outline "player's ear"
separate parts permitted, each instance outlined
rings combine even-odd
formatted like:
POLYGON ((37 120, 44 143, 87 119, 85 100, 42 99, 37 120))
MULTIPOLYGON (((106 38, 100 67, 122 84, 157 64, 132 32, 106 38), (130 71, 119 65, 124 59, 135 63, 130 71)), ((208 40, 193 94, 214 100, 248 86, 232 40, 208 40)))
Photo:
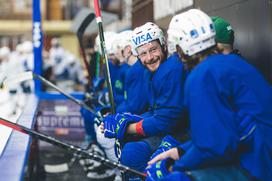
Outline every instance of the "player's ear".
POLYGON ((167 54, 168 53, 167 46, 166 44, 165 44, 161 46, 162 52, 167 54))

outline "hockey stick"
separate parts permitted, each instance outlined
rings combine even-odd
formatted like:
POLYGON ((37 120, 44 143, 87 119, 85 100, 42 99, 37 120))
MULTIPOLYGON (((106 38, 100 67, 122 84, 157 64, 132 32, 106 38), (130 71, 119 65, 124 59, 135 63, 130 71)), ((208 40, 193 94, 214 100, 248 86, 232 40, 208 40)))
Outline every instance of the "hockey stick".
POLYGON ((106 76, 107 86, 109 90, 109 96, 111 107, 111 112, 112 114, 116 113, 114 101, 112 86, 111 81, 109 69, 108 58, 106 52, 105 42, 103 28, 102 22, 101 13, 98 0, 94 0, 94 4, 96 19, 98 25, 99 33, 100 43, 103 59, 106 66, 106 76))
POLYGON ((92 79, 90 70, 87 60, 86 55, 83 44, 83 36, 86 29, 90 23, 94 20, 95 16, 95 14, 93 13, 89 13, 91 14, 88 14, 81 24, 78 30, 77 31, 77 36, 80 47, 81 52, 82 54, 85 67, 88 73, 88 77, 87 75, 88 81, 88 86, 92 86, 92 79))
POLYGON ((58 87, 52 83, 41 76, 33 73, 34 72, 29 71, 27 72, 26 72, 9 77, 4 79, 3 84, 3 86, 5 86, 9 87, 9 85, 16 84, 25 81, 35 79, 39 80, 44 84, 53 88, 65 96, 72 101, 86 109, 91 112, 94 116, 98 118, 98 120, 102 122, 102 117, 96 113, 96 112, 83 102, 78 100, 72 96, 68 93, 58 87))
POLYGON ((146 175, 138 171, 125 166, 120 164, 116 162, 111 161, 105 158, 84 150, 79 147, 63 142, 47 135, 43 134, 40 133, 18 124, 9 121, 0 117, 0 124, 16 130, 23 133, 31 136, 35 138, 46 142, 59 147, 72 153, 76 155, 79 155, 87 157, 103 163, 104 164, 112 168, 117 168, 122 171, 125 172, 129 172, 140 177, 144 179, 146 175))
MULTIPOLYGON (((94 6, 96 18, 97 24, 98 24, 100 41, 101 49, 104 62, 105 60, 106 68, 106 76, 107 84, 109 91, 109 95, 111 107, 111 113, 114 114, 116 113, 115 105, 114 100, 112 88, 111 80, 110 76, 108 60, 106 52, 105 42, 103 29, 101 13, 99 4, 99 0, 94 0, 94 6)), ((115 142, 117 153, 118 160, 120 163, 121 153, 121 146, 120 142, 116 139, 115 138, 115 142)))

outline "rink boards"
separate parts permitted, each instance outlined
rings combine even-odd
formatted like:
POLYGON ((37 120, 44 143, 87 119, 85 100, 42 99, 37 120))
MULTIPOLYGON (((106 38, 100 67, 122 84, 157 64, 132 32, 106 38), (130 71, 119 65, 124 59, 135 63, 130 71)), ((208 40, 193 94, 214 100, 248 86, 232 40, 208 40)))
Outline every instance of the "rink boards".
MULTIPOLYGON (((17 121, 17 123, 24 126, 66 142, 77 145, 80 145, 84 138, 83 120, 80 115, 80 107, 67 99, 55 99, 57 98, 49 99, 39 99, 36 95, 31 95, 28 99, 23 112, 17 121)), ((41 150, 52 150, 56 149, 50 144, 32 139, 27 135, 13 130, 0 158, 0 171, 1 177, 8 181, 24 180, 29 177, 29 175, 33 174, 33 166, 37 165, 36 155, 38 151, 37 146, 41 150)))

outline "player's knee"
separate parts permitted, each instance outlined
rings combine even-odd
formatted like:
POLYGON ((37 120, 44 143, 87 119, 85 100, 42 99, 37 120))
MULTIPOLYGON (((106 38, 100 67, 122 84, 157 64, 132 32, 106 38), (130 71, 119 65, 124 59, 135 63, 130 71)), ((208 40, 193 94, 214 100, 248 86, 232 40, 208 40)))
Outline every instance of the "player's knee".
POLYGON ((143 142, 128 142, 130 143, 126 143, 122 150, 121 159, 121 163, 134 169, 141 171, 143 171, 147 165, 147 163, 151 155, 151 149, 149 145, 147 143, 143 142))

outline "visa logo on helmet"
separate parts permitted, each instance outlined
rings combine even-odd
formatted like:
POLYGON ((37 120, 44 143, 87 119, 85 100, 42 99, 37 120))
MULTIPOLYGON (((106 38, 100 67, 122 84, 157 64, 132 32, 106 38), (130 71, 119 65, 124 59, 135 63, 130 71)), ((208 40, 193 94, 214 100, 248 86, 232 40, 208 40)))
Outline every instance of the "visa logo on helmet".
POLYGON ((147 41, 152 40, 152 38, 150 34, 151 33, 146 33, 148 34, 144 34, 140 36, 135 37, 133 40, 133 41, 136 46, 142 43, 142 42, 146 42, 147 41))

